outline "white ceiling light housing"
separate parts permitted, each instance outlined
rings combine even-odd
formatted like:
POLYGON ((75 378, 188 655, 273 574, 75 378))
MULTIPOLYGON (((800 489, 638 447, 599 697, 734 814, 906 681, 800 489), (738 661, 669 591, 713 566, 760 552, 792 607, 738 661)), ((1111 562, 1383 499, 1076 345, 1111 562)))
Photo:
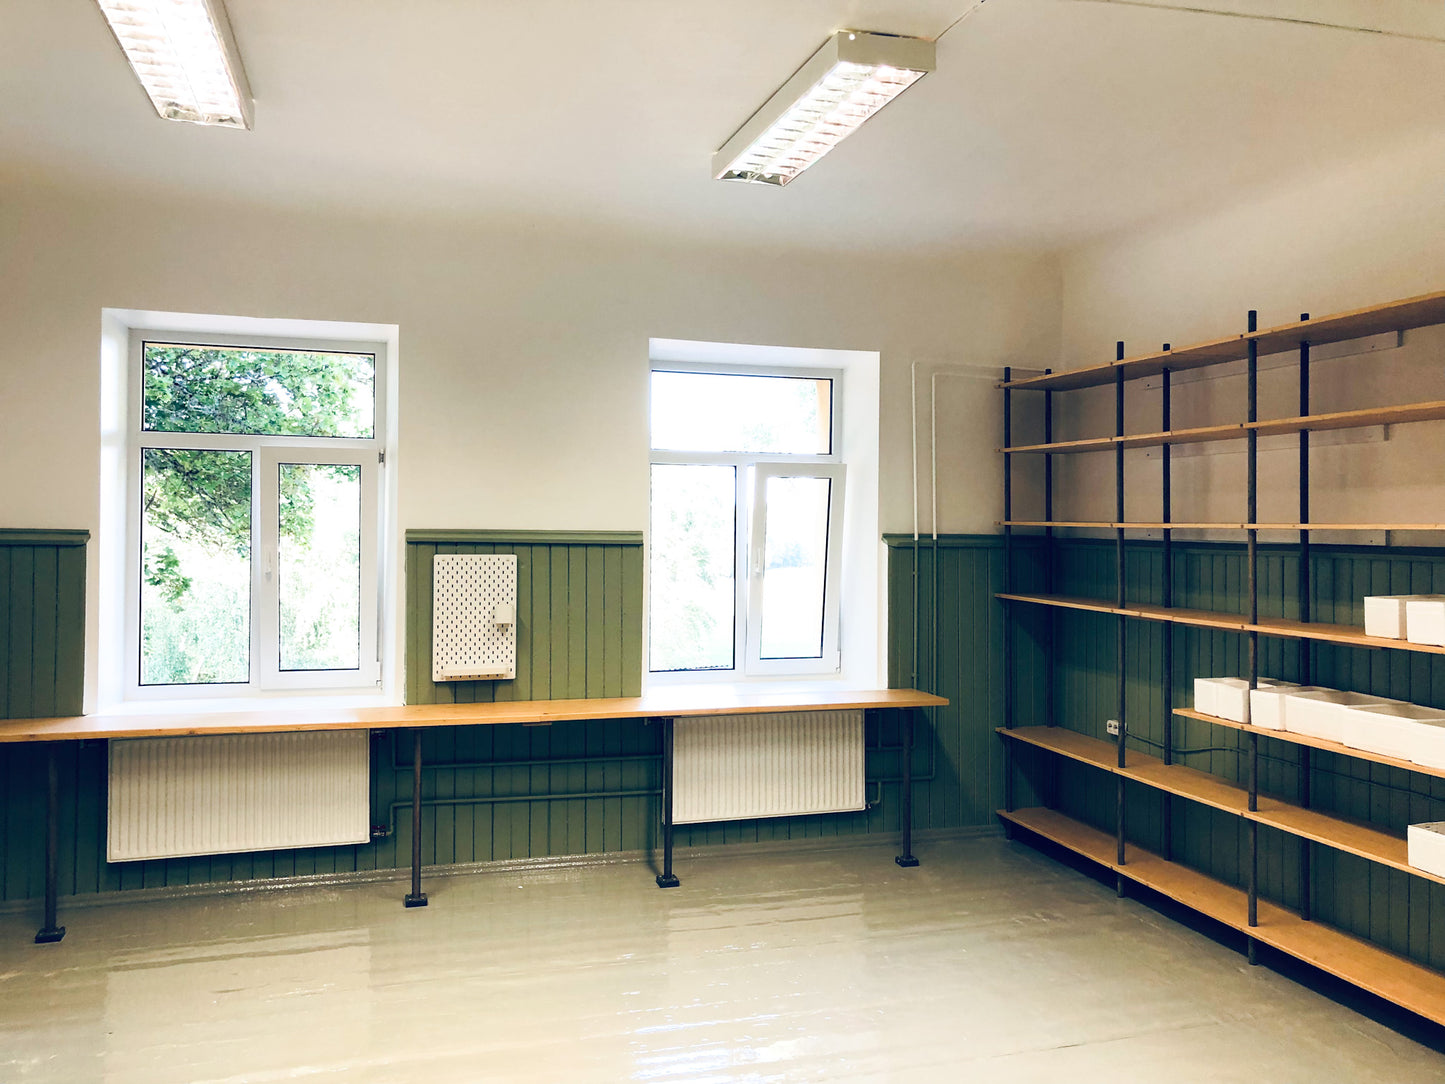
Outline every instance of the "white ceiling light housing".
POLYGON ((925 39, 859 31, 841 31, 833 35, 713 156, 713 175, 717 179, 784 186, 842 141, 878 110, 935 67, 935 43, 925 39))
POLYGON ((96 0, 120 46, 160 117, 199 124, 251 129, 252 125, 251 95, 222 0, 96 0))

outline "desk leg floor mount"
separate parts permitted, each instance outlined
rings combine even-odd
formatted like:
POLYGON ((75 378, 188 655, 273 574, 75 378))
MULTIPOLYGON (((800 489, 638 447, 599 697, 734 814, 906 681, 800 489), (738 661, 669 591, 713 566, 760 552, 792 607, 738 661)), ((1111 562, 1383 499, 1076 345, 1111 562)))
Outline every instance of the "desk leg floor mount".
POLYGON ((674 888, 680 886, 680 881, 673 872, 673 807, 674 747, 674 719, 667 718, 659 720, 662 726, 662 742, 663 746, 661 812, 663 843, 663 871, 655 878, 659 888, 674 888))
POLYGON ((912 770, 914 727, 914 711, 905 709, 902 721, 903 741, 901 789, 901 807, 902 853, 894 858, 899 867, 910 868, 919 866, 919 860, 911 853, 912 792, 912 770))
POLYGON ((58 793, 59 785, 56 743, 47 743, 47 798, 46 821, 44 925, 37 933, 34 940, 36 944, 56 943, 62 940, 65 934, 65 927, 58 925, 58 862, 59 808, 58 793))

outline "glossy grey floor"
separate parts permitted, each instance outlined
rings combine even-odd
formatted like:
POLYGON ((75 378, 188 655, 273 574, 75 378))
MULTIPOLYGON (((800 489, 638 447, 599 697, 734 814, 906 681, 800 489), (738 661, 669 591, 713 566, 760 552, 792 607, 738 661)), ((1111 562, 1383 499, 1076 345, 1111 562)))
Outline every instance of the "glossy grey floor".
POLYGON ((403 911, 398 882, 66 909, 69 934, 59 946, 33 946, 31 915, 0 915, 0 1081, 224 1082, 289 1080, 392 1081, 754 1081, 1205 1082, 1438 1082, 1445 1079, 1445 1058, 1181 925, 1020 844, 986 838, 922 844, 918 869, 900 870, 884 843, 797 853, 724 851, 679 862, 682 888, 660 892, 637 864, 432 878, 430 908, 403 911))

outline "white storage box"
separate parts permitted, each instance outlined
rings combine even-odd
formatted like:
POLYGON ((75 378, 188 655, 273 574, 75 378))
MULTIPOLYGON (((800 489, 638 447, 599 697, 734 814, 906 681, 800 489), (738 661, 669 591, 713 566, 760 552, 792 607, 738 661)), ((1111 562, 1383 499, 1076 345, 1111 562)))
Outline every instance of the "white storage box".
POLYGON ((1407 826, 1407 860, 1409 865, 1436 876, 1445 877, 1445 822, 1420 823, 1407 826))
POLYGON ((1287 697, 1292 693, 1300 692, 1327 691, 1324 687, 1309 686, 1303 687, 1289 683, 1278 683, 1267 686, 1263 684, 1250 693, 1250 721, 1252 725, 1268 729, 1283 730, 1287 729, 1286 720, 1287 697))
POLYGON ((1407 634, 1407 613, 1406 604, 1410 601, 1440 600, 1443 596, 1429 595, 1389 595, 1385 596, 1365 596, 1364 601, 1364 611, 1365 631, 1367 635, 1395 639, 1405 639, 1407 634))
POLYGON ((1425 721, 1419 723, 1416 730, 1410 733, 1410 749, 1408 759, 1424 767, 1445 770, 1445 725, 1437 725, 1431 722, 1425 721))
POLYGON ((1215 679, 1195 677, 1194 682, 1194 709, 1202 714, 1211 715, 1216 715, 1215 704, 1215 679))
POLYGON ((1428 596, 1409 599, 1406 603, 1406 637, 1411 643, 1440 646, 1445 645, 1445 596, 1428 596))
MULTIPOLYGON (((1249 683, 1246 679, 1234 677, 1195 678, 1195 710, 1220 718, 1242 723, 1249 723, 1251 702, 1249 683), (1201 700, 1208 706, 1201 706, 1201 700)), ((1260 679, 1257 684, 1260 689, 1277 687, 1280 683, 1267 679, 1260 679)))
POLYGON ((1352 748, 1411 761, 1416 750, 1429 744, 1431 727, 1445 727, 1445 711, 1408 703, 1346 707, 1342 713, 1341 740, 1352 748))
POLYGON ((1285 709, 1285 728, 1290 732, 1341 742, 1345 709, 1356 706, 1398 704, 1402 702, 1360 693, 1326 689, 1311 692, 1297 691, 1288 694, 1285 709))
POLYGON ((1226 677, 1210 679, 1214 686, 1213 700, 1215 716, 1238 722, 1248 722, 1249 681, 1241 678, 1226 677))

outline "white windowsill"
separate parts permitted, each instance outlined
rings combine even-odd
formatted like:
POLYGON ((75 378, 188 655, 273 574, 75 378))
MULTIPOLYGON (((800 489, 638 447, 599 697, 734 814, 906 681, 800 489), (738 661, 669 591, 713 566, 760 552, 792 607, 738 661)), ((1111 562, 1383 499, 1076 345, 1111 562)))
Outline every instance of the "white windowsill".
POLYGON ((385 695, 379 690, 329 691, 315 694, 279 693, 237 697, 200 697, 130 700, 103 707, 100 712, 107 715, 194 714, 234 712, 347 709, 398 706, 400 701, 385 695))
POLYGON ((646 686, 647 691, 676 690, 703 690, 741 697, 769 694, 796 694, 869 690, 877 687, 868 684, 845 680, 841 675, 820 675, 780 677, 720 678, 712 679, 690 675, 673 677, 649 673, 646 686))

